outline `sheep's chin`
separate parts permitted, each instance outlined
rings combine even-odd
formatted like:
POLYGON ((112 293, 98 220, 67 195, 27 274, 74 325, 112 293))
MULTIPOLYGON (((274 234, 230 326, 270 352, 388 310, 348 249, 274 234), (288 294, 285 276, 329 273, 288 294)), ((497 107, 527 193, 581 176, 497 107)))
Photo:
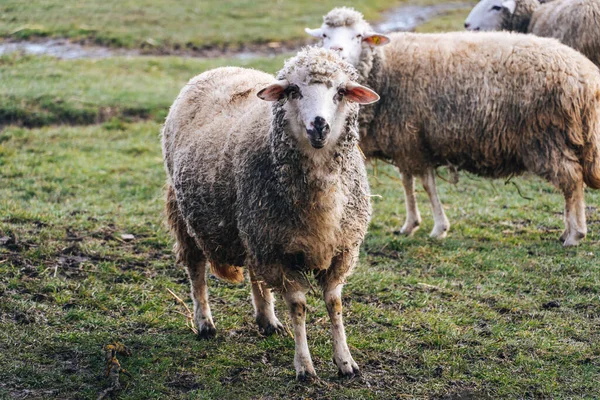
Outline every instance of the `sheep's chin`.
POLYGON ((327 139, 326 139, 322 141, 317 140, 313 140, 309 138, 309 142, 311 146, 315 149, 320 149, 324 148, 327 143, 327 139))

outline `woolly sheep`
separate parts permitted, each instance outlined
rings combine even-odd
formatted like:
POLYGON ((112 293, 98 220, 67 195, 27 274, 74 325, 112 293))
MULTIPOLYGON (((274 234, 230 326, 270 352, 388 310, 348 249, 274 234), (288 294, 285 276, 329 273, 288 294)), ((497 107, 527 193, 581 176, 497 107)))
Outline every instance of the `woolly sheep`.
POLYGON ((600 0, 557 0, 542 2, 535 0, 482 0, 473 9, 466 20, 465 27, 469 30, 480 30, 484 31, 495 30, 505 30, 533 34, 538 36, 555 38, 585 55, 600 68, 600 0))
POLYGON ((286 62, 275 82, 272 76, 258 71, 231 67, 208 71, 194 78, 184 87, 172 106, 161 134, 167 179, 166 208, 170 227, 176 239, 175 250, 178 258, 187 268, 190 277, 195 319, 201 337, 215 336, 215 329, 208 301, 205 271, 207 261, 216 276, 235 283, 243 280, 242 266, 248 267, 257 322, 264 335, 284 330, 275 313, 271 288, 281 291, 288 306, 294 328, 296 348, 295 365, 298 379, 313 377, 315 373, 308 348, 305 328, 307 277, 313 273, 321 287, 332 324, 334 360, 343 375, 350 376, 359 370, 347 347, 342 317, 341 291, 344 282, 357 262, 360 245, 366 232, 371 213, 369 188, 363 159, 358 147, 357 105, 378 101, 378 94, 354 82, 358 77, 354 68, 334 54, 320 48, 307 48, 286 62))
MULTIPOLYGON (((435 223, 431 236, 443 238, 450 226, 436 192, 434 171, 438 166, 449 165, 483 176, 495 178, 513 176, 529 171, 553 183, 565 195, 565 230, 561 237, 565 246, 576 245, 586 234, 583 182, 593 188, 600 188, 599 140, 600 132, 600 75, 598 69, 584 56, 553 39, 504 32, 482 33, 456 32, 444 34, 395 33, 386 38, 391 42, 385 47, 371 46, 349 41, 325 44, 330 48, 342 48, 349 53, 357 49, 362 52, 360 58, 372 69, 363 71, 365 84, 380 94, 382 100, 375 105, 362 108, 360 118, 360 145, 366 155, 391 160, 402 173, 406 199, 407 217, 401 232, 409 235, 417 229, 421 221, 414 192, 414 176, 420 177, 431 201, 435 223)), ((350 37, 368 32, 369 37, 375 37, 360 13, 355 12, 358 23, 350 37)), ((336 28, 325 25, 312 33, 330 36, 336 28)))

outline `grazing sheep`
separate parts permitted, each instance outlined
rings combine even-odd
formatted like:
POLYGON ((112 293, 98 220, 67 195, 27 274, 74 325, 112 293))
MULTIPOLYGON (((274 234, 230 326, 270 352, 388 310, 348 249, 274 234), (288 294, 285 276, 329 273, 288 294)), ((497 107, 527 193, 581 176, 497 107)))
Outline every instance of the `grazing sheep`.
MULTIPOLYGON (((409 235, 421 224, 414 191, 414 176, 420 177, 432 203, 435 225, 431 236, 444 237, 449 224, 437 195, 434 172, 438 166, 449 165, 483 176, 495 178, 516 176, 528 170, 548 180, 563 192, 566 202, 565 220, 566 228, 561 238, 566 246, 576 245, 586 234, 585 212, 583 191, 584 183, 593 188, 600 188, 600 72, 592 63, 579 53, 553 39, 503 32, 477 34, 466 32, 435 34, 396 33, 389 36, 390 44, 384 47, 368 46, 347 39, 366 34, 370 39, 376 36, 357 12, 355 30, 336 42, 325 43, 328 48, 343 48, 347 54, 362 50, 361 58, 370 57, 372 68, 363 78, 364 82, 381 95, 381 102, 361 109, 360 123, 361 147, 366 155, 392 160, 402 174, 406 198, 407 216, 402 232, 409 235)), ((331 37, 337 28, 325 25, 310 33, 331 37)))
POLYGON ((175 250, 178 258, 187 268, 191 283, 195 320, 202 337, 215 336, 215 329, 208 302, 205 268, 207 261, 216 276, 235 283, 243 280, 242 265, 249 269, 257 324, 263 333, 268 334, 284 330, 274 312, 274 299, 270 289, 281 291, 289 309, 294 329, 296 346, 295 367, 299 380, 315 374, 308 348, 305 328, 307 279, 313 273, 321 287, 332 324, 334 360, 343 375, 350 376, 359 371, 347 347, 342 317, 341 291, 345 280, 357 262, 360 245, 366 232, 371 213, 369 188, 363 159, 358 147, 358 104, 367 104, 378 100, 378 94, 354 82, 358 77, 354 68, 336 55, 321 48, 307 48, 285 63, 275 82, 272 76, 258 71, 239 68, 220 68, 206 72, 192 79, 183 89, 171 108, 162 133, 163 152, 167 174, 167 211, 169 225, 176 239, 175 250))
POLYGON ((600 0, 557 0, 542 2, 535 0, 483 0, 473 8, 464 25, 467 29, 476 31, 505 30, 533 34, 538 36, 555 38, 585 55, 600 68, 600 0))

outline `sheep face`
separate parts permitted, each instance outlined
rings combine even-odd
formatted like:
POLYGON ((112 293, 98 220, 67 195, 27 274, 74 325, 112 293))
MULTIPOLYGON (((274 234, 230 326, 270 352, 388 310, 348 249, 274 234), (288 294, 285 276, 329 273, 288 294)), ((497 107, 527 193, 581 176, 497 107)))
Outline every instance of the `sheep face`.
MULTIPOLYGON (((345 72, 350 67, 333 54, 320 49, 321 54, 326 54, 326 58, 311 59, 307 58, 293 59, 286 65, 287 72, 282 71, 279 76, 281 80, 263 89, 257 94, 259 98, 268 101, 281 101, 285 114, 286 126, 301 148, 311 151, 334 146, 344 130, 348 113, 359 111, 354 104, 369 104, 377 101, 379 97, 375 92, 353 81, 354 77, 345 72)), ((356 73, 352 70, 351 75, 356 73)))
POLYGON ((361 14, 351 9, 343 8, 336 8, 325 16, 325 21, 321 27, 316 29, 304 28, 309 35, 321 39, 321 47, 337 52, 340 57, 354 66, 358 65, 364 46, 376 47, 389 43, 389 38, 385 35, 374 32, 368 23, 363 19, 361 14))
POLYGON ((516 0, 482 0, 472 9, 465 22, 465 29, 473 31, 491 31, 500 30, 505 15, 514 13, 516 8, 516 0))

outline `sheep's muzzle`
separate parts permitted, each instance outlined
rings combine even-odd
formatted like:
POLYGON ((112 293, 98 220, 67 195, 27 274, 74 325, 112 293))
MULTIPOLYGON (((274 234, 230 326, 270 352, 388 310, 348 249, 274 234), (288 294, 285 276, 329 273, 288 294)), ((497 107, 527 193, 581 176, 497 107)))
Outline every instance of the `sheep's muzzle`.
POLYGON ((307 128, 307 133, 312 147, 319 149, 324 147, 326 143, 328 135, 330 131, 330 126, 324 118, 320 117, 316 117, 310 128, 307 128))

